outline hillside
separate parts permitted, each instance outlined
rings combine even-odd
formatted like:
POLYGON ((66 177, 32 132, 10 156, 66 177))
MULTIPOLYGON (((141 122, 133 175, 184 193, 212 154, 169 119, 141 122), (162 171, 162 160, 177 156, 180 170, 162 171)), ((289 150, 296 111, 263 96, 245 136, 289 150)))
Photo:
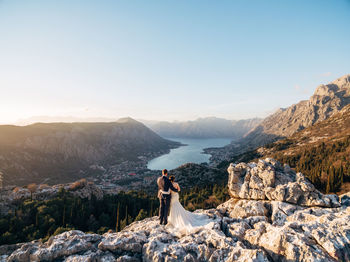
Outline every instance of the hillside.
MULTIPOLYGON (((285 139, 269 144, 252 151, 237 156, 230 160, 235 162, 240 161, 248 161, 262 157, 272 157, 282 162, 287 163, 298 171, 302 172, 321 190, 331 192, 337 192, 341 189, 342 182, 350 182, 350 105, 347 105, 339 112, 327 119, 294 134, 285 139)), ((228 161, 224 161, 221 165, 227 165, 228 161)))
POLYGON ((346 105, 350 104, 350 75, 346 75, 326 85, 320 85, 315 91, 312 97, 308 100, 300 102, 285 109, 281 109, 267 118, 246 136, 245 140, 258 145, 264 144, 271 139, 283 137, 287 137, 305 128, 313 125, 330 117, 335 113, 340 111, 346 105))
MULTIPOLYGON (((185 234, 170 225, 166 226, 159 225, 156 217, 147 218, 132 223, 119 232, 107 232, 102 235, 74 230, 63 232, 58 230, 56 236, 50 237, 48 241, 34 241, 20 244, 0 246, 1 260, 12 261, 228 261, 252 261, 256 262, 269 261, 350 261, 350 217, 349 213, 350 199, 349 195, 343 195, 340 199, 335 195, 325 195, 316 190, 310 182, 300 173, 296 173, 273 159, 264 159, 256 163, 230 165, 228 169, 229 174, 228 187, 231 199, 215 208, 208 210, 196 210, 197 214, 207 218, 208 223, 185 234)), ((142 203, 151 204, 144 199, 138 199, 137 205, 142 203)), ((44 215, 50 207, 38 209, 44 215)), ((99 221, 105 221, 102 217, 99 221)))
POLYGON ((196 120, 192 121, 179 122, 153 121, 144 121, 145 125, 146 125, 155 132, 163 137, 171 137, 194 138, 231 138, 236 140, 241 138, 249 131, 262 121, 258 118, 243 120, 229 120, 220 118, 212 117, 208 117, 206 118, 200 118, 196 120))
POLYGON ((140 161, 140 157, 147 159, 166 153, 170 149, 176 147, 178 143, 163 139, 152 131, 142 124, 130 118, 124 118, 116 122, 104 123, 39 123, 27 126, 0 126, 0 170, 4 175, 4 184, 24 185, 30 183, 46 183, 53 184, 70 182, 89 175, 93 175, 97 168, 91 169, 90 167, 102 166, 101 170, 125 161, 140 161))
POLYGON ((218 162, 224 159, 228 160, 234 156, 238 155, 261 146, 292 135, 297 132, 309 127, 329 118, 334 114, 342 110, 346 105, 350 104, 350 75, 345 75, 326 85, 321 85, 317 87, 313 95, 309 100, 302 101, 287 108, 281 109, 263 120, 261 123, 254 128, 242 139, 238 141, 234 141, 229 145, 221 149, 213 149, 207 152, 213 154, 212 160, 218 162))

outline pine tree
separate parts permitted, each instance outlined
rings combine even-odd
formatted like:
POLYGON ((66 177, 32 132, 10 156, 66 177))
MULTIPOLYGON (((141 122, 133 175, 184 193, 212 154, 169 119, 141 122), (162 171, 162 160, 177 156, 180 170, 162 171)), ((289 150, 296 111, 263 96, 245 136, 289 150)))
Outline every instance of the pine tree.
POLYGON ((119 215, 120 217, 120 202, 118 202, 117 210, 116 219, 116 232, 119 232, 120 228, 120 223, 119 219, 120 221, 119 215))
POLYGON ((125 218, 125 226, 128 225, 128 205, 126 205, 125 218))
POLYGON ((37 228, 39 225, 39 212, 37 212, 36 215, 36 224, 35 224, 37 228))
POLYGON ((70 219, 69 223, 72 223, 73 217, 73 206, 71 206, 70 215, 70 219))
POLYGON ((66 221, 65 222, 66 210, 66 205, 64 204, 63 212, 62 219, 62 226, 65 227, 66 221))
POLYGON ((334 180, 335 185, 334 189, 336 190, 334 191, 338 191, 341 187, 343 183, 343 171, 344 173, 343 169, 342 164, 339 169, 337 169, 335 177, 335 182, 334 180))
POLYGON ((153 216, 153 201, 151 201, 151 203, 149 215, 152 216, 153 216))
POLYGON ((328 176, 326 190, 326 192, 327 194, 331 192, 334 192, 334 185, 335 171, 333 166, 329 169, 328 176))
POLYGON ((120 228, 121 230, 125 228, 127 223, 126 220, 127 219, 123 219, 122 221, 121 219, 120 228))

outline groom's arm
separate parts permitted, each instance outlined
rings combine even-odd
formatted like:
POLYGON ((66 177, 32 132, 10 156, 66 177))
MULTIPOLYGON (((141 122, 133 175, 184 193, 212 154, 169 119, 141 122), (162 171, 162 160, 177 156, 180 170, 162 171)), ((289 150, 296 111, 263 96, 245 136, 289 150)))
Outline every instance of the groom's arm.
POLYGON ((170 181, 171 180, 166 179, 168 180, 166 180, 169 185, 170 189, 175 192, 179 192, 178 191, 173 185, 170 181))

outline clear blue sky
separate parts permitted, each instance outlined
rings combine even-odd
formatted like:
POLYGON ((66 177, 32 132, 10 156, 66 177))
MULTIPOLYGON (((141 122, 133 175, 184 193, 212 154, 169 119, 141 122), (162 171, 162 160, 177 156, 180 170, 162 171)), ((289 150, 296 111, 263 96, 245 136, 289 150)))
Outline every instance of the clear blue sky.
POLYGON ((235 119, 265 116, 280 107, 285 107, 311 96, 317 85, 328 82, 350 72, 350 1, 343 0, 237 1, 193 1, 189 0, 171 1, 92 1, 64 0, 56 1, 22 0, 0 0, 0 122, 13 122, 18 119, 38 115, 118 118, 124 116, 146 119, 177 120, 193 119, 198 117, 213 116, 235 119))

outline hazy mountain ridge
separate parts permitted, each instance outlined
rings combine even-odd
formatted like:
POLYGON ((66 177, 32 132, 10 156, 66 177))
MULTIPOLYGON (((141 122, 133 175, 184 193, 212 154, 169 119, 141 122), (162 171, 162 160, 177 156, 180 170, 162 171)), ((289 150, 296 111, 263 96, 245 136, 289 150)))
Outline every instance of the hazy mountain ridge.
POLYGON ((257 118, 242 120, 230 120, 214 117, 209 117, 205 118, 200 118, 196 120, 190 121, 178 122, 156 121, 148 121, 144 120, 143 123, 155 132, 163 137, 172 137, 195 138, 225 138, 240 139, 249 131, 262 121, 261 119, 257 118))
POLYGON ((129 118, 125 118, 116 122, 104 123, 39 123, 23 127, 15 126, 0 126, 0 168, 4 175, 4 184, 22 184, 35 182, 40 183, 46 178, 50 178, 49 183, 61 183, 74 181, 86 175, 85 171, 89 169, 90 165, 99 165, 110 166, 126 160, 133 161, 138 161, 141 156, 148 158, 167 152, 171 148, 178 147, 178 143, 163 139, 141 123, 129 118))
POLYGON ((66 123, 83 122, 83 123, 90 122, 113 122, 117 121, 118 118, 98 117, 86 117, 62 116, 48 116, 42 115, 44 116, 35 116, 27 118, 26 118, 19 119, 13 124, 22 126, 29 125, 36 123, 57 123, 62 122, 66 123))

